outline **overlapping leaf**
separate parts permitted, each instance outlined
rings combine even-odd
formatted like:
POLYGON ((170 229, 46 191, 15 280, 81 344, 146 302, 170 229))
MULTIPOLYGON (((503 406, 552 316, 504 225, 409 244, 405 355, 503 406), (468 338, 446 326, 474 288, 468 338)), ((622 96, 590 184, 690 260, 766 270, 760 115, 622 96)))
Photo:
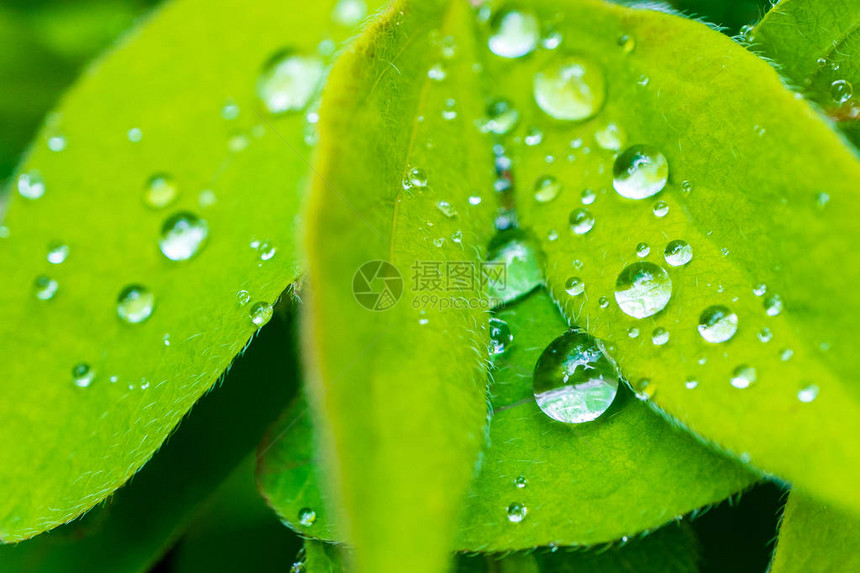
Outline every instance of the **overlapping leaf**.
POLYGON ((14 193, 0 237, 0 267, 4 287, 0 296, 0 332, 5 357, 0 366, 4 399, 0 405, 0 489, 6 492, 0 505, 0 540, 20 540, 67 521, 97 503, 131 476, 151 455, 198 397, 207 390, 256 330, 247 307, 237 302, 237 290, 247 290, 252 302, 272 303, 297 275, 293 229, 306 167, 305 116, 297 112, 277 120, 263 118, 255 93, 259 71, 272 55, 284 48, 316 58, 318 44, 328 54, 352 29, 331 22, 332 1, 301 9, 297 2, 208 2, 180 0, 162 9, 145 28, 90 70, 48 122, 22 168, 21 194, 14 193), (197 256, 187 261, 169 260, 159 252, 158 238, 165 219, 177 212, 193 212, 207 222, 210 236, 197 256), (145 285, 156 297, 152 316, 140 324, 127 324, 117 317, 117 298, 127 285, 145 285), (168 208, 150 209, 143 199, 148 180, 162 173, 175 184, 179 196, 168 208), (72 369, 86 364, 95 375, 87 389, 73 385, 72 369), (51 265, 46 255, 56 242, 69 248, 65 262, 51 265), (54 279, 57 289, 50 301, 34 296, 34 281, 45 299, 54 279), (251 241, 269 241, 265 249, 252 250, 251 241))
POLYGON ((556 50, 539 50, 524 60, 491 59, 493 77, 498 78, 495 95, 508 98, 521 115, 520 127, 508 137, 508 154, 512 156, 519 220, 545 242, 548 287, 569 317, 612 345, 623 372, 651 402, 693 430, 760 468, 801 485, 819 498, 860 510, 860 497, 852 484, 860 454, 860 409, 853 341, 860 309, 855 243, 860 208, 854 191, 860 167, 849 149, 807 103, 785 88, 774 71, 725 37, 700 24, 671 15, 582 0, 562 3, 535 2, 532 9, 564 39, 556 50), (592 75, 584 78, 606 101, 595 106, 594 118, 577 122, 555 120, 536 106, 532 80, 536 73, 567 62, 573 55, 589 63, 592 75), (616 155, 633 144, 648 144, 668 158, 668 185, 649 199, 629 200, 612 190, 616 155), (671 282, 671 298, 663 311, 640 320, 627 314, 616 303, 616 284, 623 269, 641 260, 664 268, 671 282), (717 304, 738 315, 738 330, 728 342, 710 343, 697 331, 702 313, 717 304), (555 177, 564 188, 555 200, 544 204, 534 198, 535 183, 543 176, 555 177), (685 240, 693 250, 692 262, 672 267, 663 252, 672 240, 685 240), (583 208, 594 227, 574 233, 568 215, 583 208), (541 144, 528 146, 521 140, 529 126, 542 130, 541 144), (585 284, 583 295, 568 295, 565 284, 573 277, 585 284), (743 380, 731 381, 743 373, 756 380, 745 389, 743 380))
MULTIPOLYGON (((567 327, 546 293, 539 292, 498 315, 507 321, 515 338, 511 349, 497 361, 492 383, 493 407, 488 443, 482 455, 481 471, 466 500, 455 547, 459 550, 500 552, 550 545, 591 545, 609 542, 653 529, 669 520, 725 498, 751 484, 757 478, 732 461, 710 451, 692 437, 669 424, 626 391, 610 411, 593 423, 573 427, 551 420, 538 409, 532 396, 532 370, 542 350, 567 327), (513 503, 526 507, 524 520, 511 523, 508 512, 513 503)), ((263 446, 259 477, 263 493, 285 522, 302 534, 329 540, 343 540, 330 513, 331 503, 318 483, 312 426, 303 402, 297 402, 273 429, 263 446), (307 521, 308 510, 314 510, 314 520, 307 521)))
POLYGON ((793 490, 790 495, 783 515, 776 549, 771 567, 772 573, 794 573, 818 571, 860 571, 860 556, 857 551, 857 547, 860 542, 860 522, 856 515, 844 511, 836 507, 823 505, 801 492, 793 490))
POLYGON ((146 571, 181 533, 197 510, 257 442, 268 424, 276 417, 296 388, 297 357, 283 350, 295 347, 292 337, 280 320, 273 320, 261 333, 253 345, 232 367, 224 382, 214 391, 201 399, 177 431, 134 478, 105 502, 80 519, 39 536, 16 544, 0 546, 0 570, 19 573, 74 573, 89 570, 129 573, 146 571))
POLYGON ((856 146, 860 144, 860 93, 855 93, 855 86, 860 87, 860 2, 853 0, 820 1, 812 0, 786 0, 775 5, 755 28, 748 39, 753 50, 761 53, 772 61, 780 73, 807 98, 819 105, 824 112, 847 136, 856 146))
POLYGON ((305 245, 311 286, 304 323, 309 385, 332 489, 337 492, 346 535, 356 548, 356 568, 361 571, 408 571, 430 573, 442 570, 483 435, 486 412, 485 391, 486 307, 476 281, 466 281, 450 296, 423 299, 411 279, 415 268, 431 268, 430 279, 451 263, 475 273, 493 228, 491 203, 492 157, 490 144, 471 124, 480 114, 472 16, 464 1, 395 3, 339 60, 330 77, 321 111, 319 158, 306 223, 305 245), (437 81, 442 72, 427 73, 436 65, 444 66, 445 81, 437 81), (476 206, 471 196, 486 198, 476 206))

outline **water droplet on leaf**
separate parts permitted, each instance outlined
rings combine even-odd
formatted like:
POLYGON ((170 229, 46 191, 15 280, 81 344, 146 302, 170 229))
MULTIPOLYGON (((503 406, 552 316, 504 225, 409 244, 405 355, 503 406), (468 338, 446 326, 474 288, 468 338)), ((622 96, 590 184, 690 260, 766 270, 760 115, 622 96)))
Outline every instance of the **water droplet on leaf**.
POLYGON ((628 148, 616 158, 613 169, 613 187, 622 197, 639 200, 654 196, 664 188, 668 179, 669 170, 668 163, 664 155, 653 146, 638 144, 628 148))
POLYGON ((671 298, 672 290, 671 280, 665 269, 653 263, 643 261, 634 263, 625 267, 619 275, 616 282, 615 298, 622 311, 631 317, 639 319, 654 315, 665 308, 671 298))
POLYGON ((733 337, 737 330, 738 322, 738 318, 736 314, 726 307, 721 305, 714 305, 704 310, 700 315, 697 328, 702 338, 708 342, 715 343, 721 343, 727 341, 733 337))
POLYGON ((604 103, 606 90, 603 73, 598 64, 581 57, 572 56, 546 67, 534 75, 534 97, 539 107, 552 118, 560 120, 581 121, 594 116, 600 111, 604 103))
POLYGON ((163 225, 159 242, 161 252, 169 259, 175 261, 181 261, 189 259, 198 254, 205 244, 209 230, 206 221, 189 212, 179 212, 166 219, 163 225))
POLYGON ((130 324, 136 324, 145 321, 153 312, 155 298, 153 293, 145 287, 140 285, 128 285, 120 293, 117 300, 117 315, 124 321, 130 324))

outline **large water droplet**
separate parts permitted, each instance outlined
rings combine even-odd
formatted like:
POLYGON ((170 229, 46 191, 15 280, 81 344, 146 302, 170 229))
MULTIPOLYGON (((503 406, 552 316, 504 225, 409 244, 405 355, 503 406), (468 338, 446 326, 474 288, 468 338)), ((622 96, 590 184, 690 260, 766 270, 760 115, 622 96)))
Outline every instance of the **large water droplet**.
POLYGON ((550 343, 541 355, 535 367, 534 376, 534 393, 537 404, 545 414, 558 421, 568 423, 581 423, 594 420, 608 409, 617 394, 618 384, 617 368, 613 360, 607 356, 603 343, 579 329, 572 329, 550 343))
POLYGON ((670 336, 669 331, 663 328, 659 327, 652 332, 652 343, 656 346, 660 346, 664 345, 669 342, 670 336))
POLYGON ((34 280, 33 287, 34 296, 40 300, 50 300, 55 296, 58 290, 58 282, 54 279, 46 275, 40 275, 34 280))
POLYGON ((120 293, 117 300, 117 314, 124 321, 131 324, 141 323, 147 319, 153 312, 155 298, 153 293, 145 287, 140 285, 128 285, 120 293))
POLYGON ((263 302, 257 302, 250 307, 249 316, 253 324, 259 327, 264 325, 273 317, 273 308, 269 303, 263 302))
POLYGON ((757 380, 757 373, 755 368, 745 365, 743 365, 736 368, 733 373, 732 377, 730 381, 732 386, 736 388, 743 389, 747 388, 757 380))
POLYGON ((17 188, 20 195, 25 198, 32 200, 37 199, 43 196, 45 191, 45 183, 40 173, 34 169, 25 173, 20 174, 17 181, 17 188))
POLYGON ((178 188, 175 182, 169 175, 163 174, 158 174, 149 179, 144 190, 144 203, 151 208, 159 209, 169 205, 174 202, 178 194, 178 188))
POLYGON ((162 252, 168 259, 175 261, 181 261, 189 259, 196 255, 202 249, 208 236, 208 225, 206 221, 189 212, 179 212, 166 219, 162 227, 159 245, 162 252))
POLYGON ((88 387, 94 379, 95 375, 95 371, 89 364, 83 363, 79 363, 72 368, 72 380, 75 385, 82 388, 88 387))
POLYGON ((272 57, 265 65, 259 77, 257 84, 257 94, 267 111, 273 114, 281 114, 301 111, 307 106, 315 94, 324 76, 324 64, 318 57, 298 54, 291 50, 284 50, 272 57))
POLYGON ((615 123, 608 123, 598 129, 595 133, 595 141, 600 148, 613 151, 618 151, 625 142, 625 136, 622 130, 615 123))
POLYGON ((589 210, 585 208, 577 208, 570 213, 569 218, 571 229, 575 235, 583 235, 591 231, 595 223, 595 219, 589 210))
POLYGON ((510 522, 514 523, 518 523, 522 522, 525 518, 527 514, 527 507, 521 503, 515 502, 510 504, 507 508, 507 518, 510 522))
POLYGON ((653 263, 643 261, 630 264, 622 270, 616 281, 615 298, 622 311, 629 316, 639 319, 654 315, 666 307, 671 297, 672 291, 671 279, 665 269, 653 263))
POLYGON ((691 261, 693 256, 692 248, 686 241, 680 240, 674 240, 668 243, 664 251, 664 258, 669 265, 677 267, 685 265, 691 261))
POLYGON ((534 75, 534 97, 539 107, 550 116, 560 120, 579 121, 587 119, 597 114, 604 104, 606 88, 603 73, 598 64, 581 57, 571 56, 558 63, 551 64, 534 75))
POLYGON ((489 319, 489 332, 490 336, 489 353, 493 357, 504 353, 510 346, 513 340, 513 335, 510 330, 508 323, 501 319, 493 317, 489 319))
POLYGON ((721 305, 714 305, 706 309, 701 313, 697 327, 700 334, 704 340, 713 343, 721 343, 727 341, 733 337, 737 330, 738 322, 738 316, 728 308, 721 305))
POLYGON ((650 248, 648 244, 643 242, 636 245, 635 251, 637 256, 641 258, 644 258, 648 256, 650 252, 650 248))
POLYGON ((669 169, 668 162, 663 154, 653 146, 638 144, 628 148, 616 158, 613 169, 613 188, 622 196, 629 199, 644 199, 656 195, 664 188, 668 179, 669 169))
POLYGON ((488 41, 489 49, 498 56, 508 58, 519 58, 532 52, 537 46, 540 39, 540 26, 537 16, 529 11, 510 9, 499 12, 493 19, 491 26, 491 34, 488 41))
POLYGON ((519 489, 524 489, 529 481, 522 475, 519 475, 514 481, 515 486, 519 489))
POLYGON ((498 233, 491 242, 488 249, 488 263, 485 269, 487 275, 484 279, 487 285, 489 295, 496 302, 510 302, 530 292, 543 283, 543 255, 536 239, 532 234, 520 229, 513 228, 498 233))
POLYGON ((569 296, 577 296, 583 294, 585 289, 585 284, 583 280, 578 277, 569 277, 566 281, 565 286, 565 290, 569 296))
POLYGON ((536 181, 534 189, 535 189, 534 195, 536 200, 541 203, 547 203, 556 198, 562 189, 562 183, 552 176, 543 176, 536 181))

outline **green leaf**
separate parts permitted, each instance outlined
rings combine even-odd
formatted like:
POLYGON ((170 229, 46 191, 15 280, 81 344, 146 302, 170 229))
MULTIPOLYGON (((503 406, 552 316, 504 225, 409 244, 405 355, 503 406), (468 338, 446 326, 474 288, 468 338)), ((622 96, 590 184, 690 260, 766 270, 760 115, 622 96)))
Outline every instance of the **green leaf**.
POLYGON ((234 573, 238 571, 252 571, 256 573, 284 573, 301 547, 301 541, 292 532, 283 526, 259 496, 254 478, 256 456, 252 455, 247 458, 220 487, 209 506, 195 518, 174 551, 171 570, 175 573, 234 573))
POLYGON ((774 573, 812 573, 834 571, 860 571, 860 555, 857 551, 857 547, 860 542, 860 522, 855 514, 845 512, 840 508, 822 504, 802 492, 792 490, 787 502, 780 527, 777 545, 770 571, 774 573))
POLYGON ((458 0, 445 7, 442 2, 395 3, 340 59, 331 74, 321 112, 320 144, 304 242, 311 284, 304 320, 304 347, 309 383, 332 489, 337 493, 347 536, 354 545, 357 571, 433 573, 442 570, 483 435, 485 412, 486 305, 473 283, 443 301, 456 301, 457 308, 444 308, 407 296, 386 310, 372 311, 361 304, 387 306, 404 290, 396 275, 406 279, 415 264, 452 262, 474 269, 483 254, 493 228, 491 207, 470 205, 467 198, 477 192, 490 202, 492 175, 491 145, 471 125, 480 112, 478 76, 474 72, 473 19, 466 3, 458 0), (428 70, 442 59, 445 38, 450 36, 458 56, 445 62, 447 81, 429 79, 428 70), (447 99, 455 100, 456 117, 443 119, 447 99), (380 267, 378 260, 388 260, 394 267, 380 267), (406 190, 403 183, 407 177, 415 180, 406 190))
POLYGON ((88 72, 49 121, 21 170, 27 176, 37 169, 44 181, 44 197, 32 200, 13 195, 0 242, 0 263, 4 287, 0 296, 0 332, 5 358, 0 365, 4 399, 0 405, 0 434, 16 437, 1 446, 0 489, 7 493, 0 502, 0 540, 20 540, 67 521, 99 502, 129 478, 152 454, 195 401, 210 387, 258 327, 249 318, 249 307, 237 303, 237 290, 248 290, 252 302, 272 303, 297 275, 293 224, 298 209, 300 181, 307 171, 304 114, 264 119, 255 94, 258 73, 270 57, 284 46, 314 54, 320 41, 343 39, 351 30, 330 22, 331 1, 316 4, 296 19, 299 3, 222 1, 215 7, 201 0, 180 0, 164 7, 144 28, 88 72), (209 238, 199 255, 188 261, 169 260, 159 252, 158 237, 165 219, 180 211, 193 211, 208 222, 209 238), (117 317, 117 299, 125 286, 142 284, 156 296, 153 315, 141 324, 127 324, 117 317), (148 180, 159 173, 169 174, 178 189, 177 201, 164 210, 149 209, 142 199, 148 180), (34 297, 34 282, 41 274, 56 280, 59 287, 50 301, 34 297), (86 390, 73 384, 72 369, 86 363, 96 375, 86 390), (45 257, 54 240, 69 246, 67 261, 53 266, 45 257), (277 251, 271 260, 261 260, 270 253, 248 247, 252 241, 268 241, 277 251), (230 121, 221 117, 226 102, 237 104, 240 116, 230 121), (126 138, 133 127, 142 130, 139 143, 126 138))
POLYGON ((855 86, 860 91, 860 1, 856 0, 785 0, 772 8, 753 31, 749 39, 752 49, 770 59, 790 83, 798 87, 805 97, 814 102, 856 146, 860 145, 860 92, 855 92, 855 86))
MULTIPOLYGON (((457 558, 456 573, 626 573, 633 571, 640 573, 693 573, 698 571, 698 544, 690 529, 676 525, 670 525, 645 536, 612 547, 587 550, 554 549, 501 555, 490 554, 469 556, 461 555, 457 558)), ((339 559, 344 550, 338 550, 332 545, 309 539, 305 540, 305 556, 304 564, 306 573, 340 573, 343 569, 339 559)))
POLYGON ((74 573, 90 570, 126 573, 146 571, 179 536, 200 506, 256 444, 266 427, 280 412, 295 388, 297 357, 283 350, 296 347, 289 331, 279 320, 273 320, 260 334, 252 347, 235 362, 224 382, 198 402, 176 432, 133 479, 102 504, 81 518, 35 538, 12 545, 0 546, 0 570, 21 573, 74 573))
POLYGON ((540 51, 524 61, 490 59, 490 71, 497 80, 495 95, 507 97, 521 114, 520 128, 509 137, 508 153, 512 157, 519 221, 544 241, 549 289, 567 316, 613 347, 622 371, 645 398, 695 432, 757 467, 800 485, 822 499, 860 511, 860 492, 851 484, 860 467, 860 441, 845 437, 860 435, 860 387, 854 381, 860 358, 854 351, 856 317, 860 311, 860 267, 856 248, 860 204, 855 197, 860 165, 842 141, 802 99, 783 87, 775 71, 731 40, 698 23, 658 12, 633 10, 587 0, 569 0, 563 3, 537 1, 533 7, 543 22, 553 21, 565 44, 563 52, 540 51), (594 120, 576 122, 553 120, 535 105, 531 78, 546 66, 558 65, 570 53, 585 58, 604 79, 605 101, 594 120), (612 189, 615 154, 632 144, 648 144, 664 154, 669 164, 669 182, 661 193, 647 200, 626 199, 612 189), (663 267, 672 281, 672 295, 664 311, 639 320, 621 311, 615 296, 617 278, 627 266, 642 260, 663 267), (724 305, 738 316, 738 332, 726 343, 708 343, 697 330, 701 314, 713 305, 724 305), (672 240, 685 240, 693 249, 690 264, 674 267, 664 261, 664 250, 672 240), (539 203, 534 196, 534 184, 541 177, 554 176, 565 188, 552 203, 539 203), (593 229, 583 235, 572 232, 568 216, 577 209, 587 209, 594 219, 593 229), (757 381, 743 390, 732 386, 736 370, 744 365, 755 368, 757 381), (533 125, 544 131, 541 145, 521 144, 523 132, 533 125), (586 285, 583 295, 569 296, 565 284, 576 277, 586 285), (668 344, 653 344, 652 334, 658 328, 669 332, 668 344), (785 308, 773 317, 765 310, 778 295, 785 308), (650 252, 643 260, 636 253, 638 243, 649 245, 650 252), (582 191, 591 190, 597 200, 584 206, 582 191), (757 284, 768 286, 764 297, 753 294, 757 284))
MULTIPOLYGON (((573 426, 552 421, 538 409, 533 399, 532 372, 542 350, 567 327, 549 297, 542 291, 498 314, 509 324, 514 340, 512 348, 497 361, 492 377, 493 410, 488 441, 483 452, 481 470, 468 495, 455 546, 458 550, 503 552, 553 544, 569 546, 603 544, 651 530, 676 517, 717 502, 751 485, 756 477, 736 463, 712 451, 647 408, 628 391, 623 391, 610 411, 592 423, 573 426), (527 514, 521 523, 510 523, 506 511, 513 502, 526 506, 527 514), (517 486, 518 478, 525 480, 522 488, 517 486)), ((265 497, 286 523, 300 533, 328 540, 344 540, 327 510, 333 505, 318 484, 312 423, 301 400, 292 406, 264 441, 258 479, 265 497), (302 523, 306 508, 315 510, 315 521, 302 523)))

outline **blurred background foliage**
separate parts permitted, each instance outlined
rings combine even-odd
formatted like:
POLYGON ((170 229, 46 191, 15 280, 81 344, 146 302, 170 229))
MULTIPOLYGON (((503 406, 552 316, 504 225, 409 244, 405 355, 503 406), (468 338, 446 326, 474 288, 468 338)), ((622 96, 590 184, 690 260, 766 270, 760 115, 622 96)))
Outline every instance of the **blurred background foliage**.
MULTIPOLYGON (((8 180, 46 116, 67 89, 88 65, 159 4, 159 0, 4 0, 0 5, 0 142, 0 188, 8 180)), ((281 525, 253 490, 251 458, 235 471, 190 525, 185 536, 153 570, 158 572, 233 571, 241 569, 250 571, 286 570, 301 544, 297 536, 281 525)), ((785 492, 775 484, 761 484, 736 500, 729 500, 709 510, 692 522, 701 544, 702 572, 719 571, 765 572, 772 551, 778 517, 785 492)), ((770 0, 670 0, 671 8, 721 27, 726 35, 736 35, 742 26, 758 21, 770 6, 770 0)), ((625 5, 639 2, 622 1, 625 5)))

